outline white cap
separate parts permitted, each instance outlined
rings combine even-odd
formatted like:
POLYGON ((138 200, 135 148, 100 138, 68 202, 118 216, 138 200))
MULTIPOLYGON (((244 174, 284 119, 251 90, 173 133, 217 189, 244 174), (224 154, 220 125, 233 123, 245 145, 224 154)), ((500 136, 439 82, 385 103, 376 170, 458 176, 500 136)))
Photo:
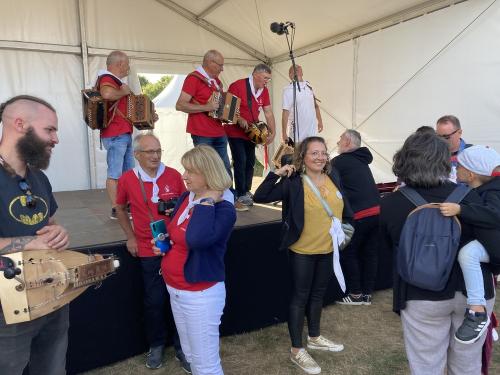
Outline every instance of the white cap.
POLYGON ((486 176, 491 176, 497 166, 500 166, 500 155, 494 149, 487 146, 479 145, 475 145, 465 149, 457 155, 458 163, 468 170, 476 174, 486 176))

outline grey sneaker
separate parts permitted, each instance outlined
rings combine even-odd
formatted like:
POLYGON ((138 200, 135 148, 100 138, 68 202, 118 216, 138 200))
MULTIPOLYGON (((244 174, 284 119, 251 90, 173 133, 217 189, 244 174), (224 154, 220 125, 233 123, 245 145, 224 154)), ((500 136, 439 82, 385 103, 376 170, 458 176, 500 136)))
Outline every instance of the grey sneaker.
POLYGON ((186 373, 190 374, 192 373, 191 369, 190 364, 186 359, 186 358, 182 350, 178 350, 180 351, 176 351, 175 358, 176 360, 180 362, 182 368, 186 373))
POLYGON ((296 355, 291 351, 290 357, 291 361, 297 365, 308 374, 321 374, 321 369, 314 359, 313 359, 305 349, 301 349, 296 355))
POLYGON ((109 217, 112 220, 117 220, 116 209, 114 208, 112 208, 111 213, 109 217))
POLYGON ((465 314, 465 318, 462 324, 458 329, 455 334, 455 340, 461 343, 466 344, 471 344, 477 341, 486 331, 489 325, 490 321, 489 316, 487 312, 475 312, 467 308, 465 314))
POLYGON ((316 338, 307 337, 307 346, 309 349, 322 350, 327 351, 338 352, 342 351, 344 348, 343 344, 336 343, 320 335, 316 338))
POLYGON ((353 294, 348 294, 348 295, 342 298, 341 300, 337 301, 336 302, 343 305, 362 305, 364 304, 363 295, 357 296, 351 295, 353 294))
POLYGON ((162 367, 162 363, 164 346, 160 345, 161 346, 152 347, 147 354, 146 367, 150 369, 157 369, 161 367, 162 367))
POLYGON ((254 203, 252 198, 248 195, 245 195, 238 197, 237 201, 242 203, 243 204, 247 206, 252 206, 254 203))

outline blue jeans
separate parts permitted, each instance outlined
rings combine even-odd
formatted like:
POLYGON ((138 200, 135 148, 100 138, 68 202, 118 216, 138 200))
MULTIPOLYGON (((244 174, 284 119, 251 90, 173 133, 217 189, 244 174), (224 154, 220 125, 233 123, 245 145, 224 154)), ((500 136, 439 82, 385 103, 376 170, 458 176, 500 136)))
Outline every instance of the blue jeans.
POLYGON ((106 138, 102 138, 102 143, 107 152, 107 178, 117 180, 123 173, 134 167, 134 160, 131 134, 127 133, 128 134, 122 134, 118 136, 106 138))
POLYGON ((144 257, 140 258, 144 284, 144 304, 145 326, 147 338, 150 347, 154 347, 166 344, 166 340, 167 334, 172 335, 173 345, 176 351, 180 351, 181 347, 178 335, 170 308, 169 297, 163 278, 160 272, 162 257, 144 257))
POLYGON ((69 304, 49 314, 28 322, 6 325, 2 311, 0 311, 0 374, 21 375, 24 369, 29 364, 29 375, 61 375, 66 374, 66 354, 68 342, 69 314, 69 304))
POLYGON ((251 190, 255 160, 255 144, 250 141, 239 138, 229 138, 229 143, 233 160, 234 178, 234 184, 237 198, 244 195, 251 190))
POLYGON ((467 292, 467 305, 477 305, 484 306, 486 305, 486 301, 484 297, 484 289, 483 276, 480 265, 481 262, 485 263, 489 263, 489 256, 484 247, 476 240, 473 240, 459 250, 458 260, 463 274, 467 292))
POLYGON ((218 137, 205 137, 191 134, 191 137, 193 141, 194 146, 201 144, 205 144, 210 146, 215 149, 223 161, 229 176, 232 176, 231 172, 231 168, 227 151, 227 147, 228 141, 226 136, 218 137))

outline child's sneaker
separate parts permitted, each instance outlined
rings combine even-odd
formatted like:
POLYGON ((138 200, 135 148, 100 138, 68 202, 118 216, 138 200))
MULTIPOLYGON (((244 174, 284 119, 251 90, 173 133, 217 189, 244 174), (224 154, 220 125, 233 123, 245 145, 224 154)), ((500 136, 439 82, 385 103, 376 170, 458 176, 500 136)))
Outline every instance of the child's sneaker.
POLYGON ((290 357, 291 361, 297 365, 308 374, 321 374, 321 369, 314 359, 313 359, 305 349, 301 349, 296 355, 291 351, 290 357))
POLYGON ((475 312, 467 308, 465 314, 465 318, 462 324, 458 329, 455 334, 455 339, 459 342, 465 344, 471 344, 477 341, 486 331, 490 321, 489 317, 487 312, 475 312))
POLYGON ((307 341, 307 347, 310 349, 322 350, 326 351, 339 352, 343 350, 345 347, 341 344, 336 343, 322 336, 318 336, 317 338, 312 338, 308 336, 307 341))

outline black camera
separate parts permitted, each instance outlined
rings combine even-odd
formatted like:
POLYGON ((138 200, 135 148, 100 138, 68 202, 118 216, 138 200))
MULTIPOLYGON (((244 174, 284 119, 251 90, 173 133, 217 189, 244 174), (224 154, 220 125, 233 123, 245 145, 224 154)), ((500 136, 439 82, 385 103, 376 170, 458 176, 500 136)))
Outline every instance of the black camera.
POLYGON ((171 210, 176 206, 178 199, 178 197, 174 197, 176 198, 171 198, 165 201, 161 199, 159 199, 157 209, 158 214, 170 216, 171 214, 166 211, 171 210))

